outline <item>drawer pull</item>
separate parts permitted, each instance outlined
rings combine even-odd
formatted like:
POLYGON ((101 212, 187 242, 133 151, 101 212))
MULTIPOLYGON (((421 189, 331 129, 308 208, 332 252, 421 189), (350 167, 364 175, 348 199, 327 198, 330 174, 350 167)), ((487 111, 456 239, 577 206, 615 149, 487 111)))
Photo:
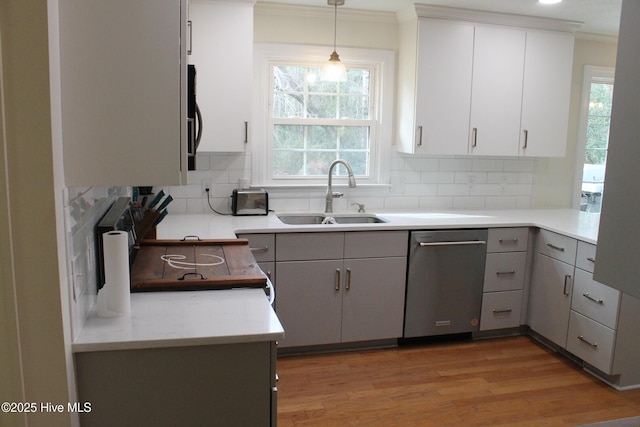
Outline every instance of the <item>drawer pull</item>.
POLYGON ((550 243, 546 243, 548 244, 546 245, 552 249, 559 250, 557 251, 564 252, 565 250, 565 248, 554 245, 550 243))
POLYGON ((496 271, 496 275, 498 276, 507 275, 515 275, 516 273, 516 271, 512 270, 510 271, 496 271))
POLYGON ((587 260, 593 263, 597 262, 596 261, 594 257, 588 257, 587 260))
POLYGON ((517 238, 513 238, 509 239, 499 239, 499 243, 503 244, 504 243, 514 243, 514 244, 518 242, 520 240, 517 238))
POLYGON ((265 246, 263 247, 249 247, 250 251, 255 252, 265 252, 269 250, 269 246, 265 246))
POLYGON ((583 296, 588 299, 598 304, 604 304, 604 302, 602 299, 598 299, 593 297, 588 294, 590 293, 583 293, 583 296))
POLYGON ((568 291, 568 283, 571 279, 572 276, 568 274, 566 274, 564 279, 563 294, 563 295, 567 296, 570 295, 568 291))
POLYGON ((592 348, 594 348, 594 349, 598 347, 598 344, 596 343, 592 343, 586 339, 585 340, 584 336, 581 335, 577 337, 579 340, 587 344, 592 348))
POLYGON ((511 313, 512 311, 511 307, 506 309, 493 309, 493 313, 496 314, 502 314, 511 313))

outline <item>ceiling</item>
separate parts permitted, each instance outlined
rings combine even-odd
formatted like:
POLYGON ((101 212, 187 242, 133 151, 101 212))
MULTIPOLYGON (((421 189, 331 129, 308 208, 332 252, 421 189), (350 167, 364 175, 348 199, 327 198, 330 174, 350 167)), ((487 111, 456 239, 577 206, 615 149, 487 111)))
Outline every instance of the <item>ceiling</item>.
MULTIPOLYGON (((607 36, 617 37, 622 0, 563 0, 561 4, 551 5, 540 5, 537 0, 345 0, 343 8, 390 12, 398 12, 410 8, 415 3, 498 12, 553 18, 583 22, 577 32, 607 36)), ((309 6, 327 6, 327 0, 258 0, 258 2, 272 2, 309 6)))

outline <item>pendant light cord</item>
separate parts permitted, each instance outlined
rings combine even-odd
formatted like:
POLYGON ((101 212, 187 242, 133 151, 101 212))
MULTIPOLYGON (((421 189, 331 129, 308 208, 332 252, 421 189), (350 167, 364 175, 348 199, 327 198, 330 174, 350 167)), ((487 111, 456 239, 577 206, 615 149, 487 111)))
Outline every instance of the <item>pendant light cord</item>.
POLYGON ((336 43, 337 37, 337 1, 335 1, 334 6, 334 52, 336 51, 336 47, 337 41, 336 43))

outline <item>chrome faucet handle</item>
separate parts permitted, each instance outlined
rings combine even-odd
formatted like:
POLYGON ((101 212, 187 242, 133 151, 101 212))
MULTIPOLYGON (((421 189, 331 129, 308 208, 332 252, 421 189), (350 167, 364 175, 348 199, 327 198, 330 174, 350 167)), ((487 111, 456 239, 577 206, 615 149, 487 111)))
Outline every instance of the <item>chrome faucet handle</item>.
POLYGON ((357 203, 352 203, 351 206, 357 206, 358 208, 358 213, 365 213, 365 205, 360 203, 359 203, 355 202, 357 203))

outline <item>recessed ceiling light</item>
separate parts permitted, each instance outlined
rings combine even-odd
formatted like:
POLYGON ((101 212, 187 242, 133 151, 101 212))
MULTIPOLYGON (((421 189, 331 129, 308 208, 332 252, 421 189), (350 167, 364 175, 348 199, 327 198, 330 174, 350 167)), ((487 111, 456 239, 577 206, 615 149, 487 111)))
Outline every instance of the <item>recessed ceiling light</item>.
POLYGON ((556 4, 561 2, 563 0, 537 0, 542 4, 556 4))

